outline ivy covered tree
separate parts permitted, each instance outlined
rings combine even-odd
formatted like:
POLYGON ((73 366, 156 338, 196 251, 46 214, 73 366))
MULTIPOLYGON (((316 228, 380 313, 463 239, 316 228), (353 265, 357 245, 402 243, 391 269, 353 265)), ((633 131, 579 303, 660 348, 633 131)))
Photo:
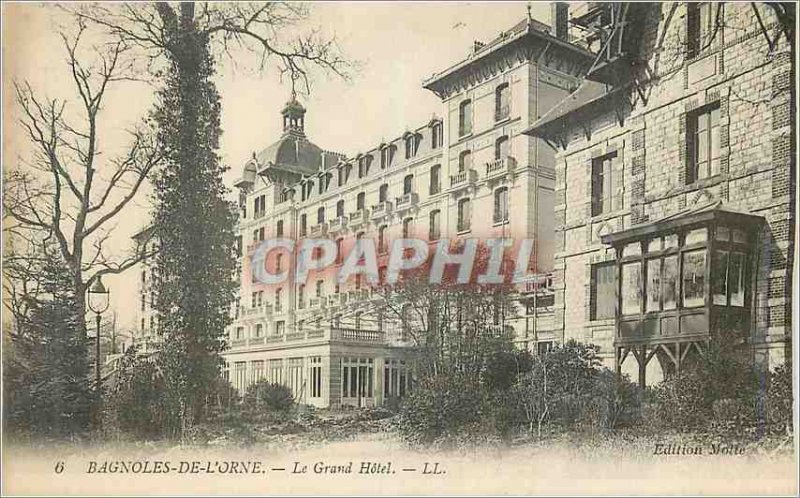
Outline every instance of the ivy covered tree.
POLYGON ((156 258, 155 307, 159 315, 159 331, 163 338, 161 358, 166 390, 167 434, 177 436, 204 416, 206 390, 219 377, 220 353, 225 346, 224 331, 230 320, 228 308, 234 297, 236 262, 234 250, 236 218, 235 206, 227 199, 223 178, 224 168, 217 153, 220 135, 220 109, 219 96, 213 82, 214 62, 209 52, 209 37, 195 28, 192 4, 182 4, 180 12, 169 21, 169 37, 166 41, 168 64, 154 117, 158 130, 158 144, 164 156, 164 167, 159 170, 155 182, 154 236, 159 246, 156 258))

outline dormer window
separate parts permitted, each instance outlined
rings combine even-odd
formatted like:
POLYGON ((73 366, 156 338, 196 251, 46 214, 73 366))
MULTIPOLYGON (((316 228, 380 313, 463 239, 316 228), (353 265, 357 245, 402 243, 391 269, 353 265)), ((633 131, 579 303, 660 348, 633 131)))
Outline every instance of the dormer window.
POLYGON ((372 160, 372 155, 365 155, 358 158, 358 173, 359 179, 368 175, 372 160))
POLYGON ((437 121, 432 124, 431 129, 431 148, 436 149, 442 146, 443 142, 443 127, 441 121, 437 121))
POLYGON ((415 157, 418 151, 418 146, 419 142, 417 134, 407 133, 405 139, 405 158, 408 159, 415 157))
POLYGON ((385 145, 381 150, 381 169, 384 169, 392 165, 395 149, 394 145, 385 145))

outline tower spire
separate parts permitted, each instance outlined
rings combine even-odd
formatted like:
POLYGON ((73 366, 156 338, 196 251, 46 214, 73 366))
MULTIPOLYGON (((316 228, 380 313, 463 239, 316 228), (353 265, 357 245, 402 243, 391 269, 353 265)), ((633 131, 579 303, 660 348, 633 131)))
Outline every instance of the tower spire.
POLYGON ((296 93, 294 89, 292 89, 290 100, 285 105, 281 112, 283 119, 283 126, 284 134, 294 134, 304 136, 304 116, 307 110, 296 100, 296 93))

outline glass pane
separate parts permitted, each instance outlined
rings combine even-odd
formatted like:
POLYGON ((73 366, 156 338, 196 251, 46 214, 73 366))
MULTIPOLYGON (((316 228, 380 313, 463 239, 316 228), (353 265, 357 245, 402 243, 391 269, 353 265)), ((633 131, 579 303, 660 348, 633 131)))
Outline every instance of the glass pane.
POLYGON ((713 300, 714 305, 727 305, 727 279, 728 251, 715 251, 712 263, 711 283, 713 300))
POLYGON ((728 272, 728 284, 730 295, 730 305, 740 307, 744 306, 744 270, 746 258, 744 254, 738 253, 731 253, 728 272))
POLYGON ((685 241, 685 245, 688 245, 707 241, 707 229, 704 228, 702 229, 693 230, 687 233, 685 241))
POLYGON ((683 303, 684 307, 695 307, 704 305, 705 270, 706 258, 706 253, 704 249, 699 251, 694 251, 683 254, 683 303))
POLYGON ((663 310, 671 310, 676 308, 677 302, 678 259, 677 256, 670 256, 663 259, 663 310))
POLYGON ((595 314, 594 319, 604 319, 613 318, 615 313, 615 298, 616 294, 615 287, 615 279, 616 265, 612 264, 606 264, 595 267, 595 314))
POLYGON ((733 231, 733 241, 736 243, 747 243, 747 233, 741 230, 736 229, 734 230, 733 231))
POLYGON ((622 266, 622 314, 637 314, 641 312, 642 289, 642 280, 641 263, 629 263, 622 266))
POLYGON ((721 226, 716 228, 715 235, 715 239, 718 240, 722 241, 726 241, 730 240, 730 229, 726 227, 721 226))
POLYGON ((660 311, 661 279, 661 259, 656 259, 647 261, 647 288, 646 293, 647 297, 646 306, 646 311, 660 311))
POLYGON ((662 240, 659 236, 659 238, 655 238, 650 240, 647 244, 647 252, 653 252, 660 251, 662 248, 662 240))
POLYGON ((676 234, 672 234, 664 237, 664 247, 665 249, 670 248, 674 248, 678 247, 678 235, 676 234))
POLYGON ((637 242, 626 245, 623 249, 622 257, 637 255, 641 254, 641 245, 638 241, 637 242))

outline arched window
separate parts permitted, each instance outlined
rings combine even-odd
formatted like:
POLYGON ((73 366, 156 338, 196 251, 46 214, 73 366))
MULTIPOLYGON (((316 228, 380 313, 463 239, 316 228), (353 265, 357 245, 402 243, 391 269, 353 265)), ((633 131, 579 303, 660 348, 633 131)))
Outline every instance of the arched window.
POLYGON ((388 184, 382 184, 379 188, 379 203, 381 203, 387 201, 388 197, 388 184))
POLYGON ((412 158, 416 155, 417 151, 416 140, 416 134, 408 134, 405 138, 405 158, 408 159, 412 158))
POLYGON ((336 204, 336 217, 343 217, 344 215, 344 200, 338 200, 336 204))
POLYGON ((508 155, 509 151, 509 137, 504 135, 498 138, 495 142, 495 160, 501 160, 505 159, 508 155))
POLYGON ((392 165, 395 149, 394 145, 385 145, 381 150, 381 168, 384 169, 392 165))
POLYGON ((464 100, 459 106, 459 136, 463 136, 472 133, 472 104, 471 100, 464 100))
POLYGON ((402 230, 402 234, 403 238, 408 238, 410 237, 413 230, 413 219, 411 218, 407 218, 403 220, 402 230))
POLYGON ((278 313, 282 312, 282 288, 278 288, 275 292, 275 309, 276 313, 278 313))
POLYGON ((495 95, 495 120, 500 121, 509 117, 510 115, 510 89, 508 83, 503 83, 496 88, 495 95))
POLYGON ((357 210, 361 210, 365 209, 365 194, 364 192, 360 192, 357 196, 356 201, 356 208, 357 210))
POLYGON ((434 149, 438 148, 442 146, 443 131, 441 122, 436 122, 431 128, 431 147, 434 149))
POLYGON ((378 252, 382 254, 387 251, 387 243, 386 236, 387 226, 382 224, 378 231, 378 252))
POLYGON ((436 194, 440 192, 441 176, 441 165, 437 164, 432 166, 430 170, 429 181, 429 194, 432 195, 436 194))
POLYGON ((403 195, 407 195, 412 193, 413 181, 413 176, 414 175, 410 174, 404 177, 403 186, 403 195))
POLYGON ((440 238, 441 234, 440 220, 441 216, 439 210, 434 210, 430 212, 429 219, 429 232, 428 236, 430 241, 438 240, 440 238))
POLYGON ((472 159, 470 150, 465 150, 460 153, 459 158, 458 169, 460 173, 466 171, 472 167, 472 159))
POLYGON ((509 214, 508 209, 508 187, 502 187, 495 190, 494 197, 494 214, 493 219, 495 223, 506 222, 509 214))
POLYGON ((469 198, 464 198, 458 201, 458 207, 457 232, 463 232, 471 230, 471 204, 469 198))
POLYGON ((317 223, 320 224, 325 222, 325 211, 324 207, 319 207, 317 213, 317 223))

